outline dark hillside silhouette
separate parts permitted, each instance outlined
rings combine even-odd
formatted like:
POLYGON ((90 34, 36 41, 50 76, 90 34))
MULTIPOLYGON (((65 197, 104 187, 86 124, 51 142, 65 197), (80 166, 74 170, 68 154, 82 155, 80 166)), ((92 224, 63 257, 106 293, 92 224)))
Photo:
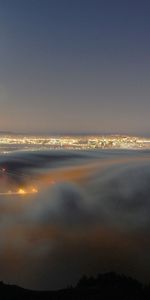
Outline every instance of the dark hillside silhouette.
POLYGON ((66 299, 70 300, 79 299, 87 300, 108 299, 133 300, 137 300, 142 299, 140 300, 150 299, 150 289, 148 286, 144 286, 136 280, 129 277, 111 272, 111 273, 98 274, 96 277, 88 277, 84 275, 79 281, 75 287, 65 288, 67 289, 56 291, 33 291, 21 288, 17 286, 4 284, 3 282, 0 282, 0 299, 11 300, 22 300, 27 299, 32 300, 36 299, 37 300, 53 300, 66 299))

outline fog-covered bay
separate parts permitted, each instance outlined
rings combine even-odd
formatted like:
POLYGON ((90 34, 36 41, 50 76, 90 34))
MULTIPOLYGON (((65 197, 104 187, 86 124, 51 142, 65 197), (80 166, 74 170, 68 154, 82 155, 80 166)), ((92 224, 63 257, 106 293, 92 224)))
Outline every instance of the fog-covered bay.
POLYGON ((146 151, 113 151, 104 150, 100 151, 30 151, 9 153, 0 157, 0 270, 0 278, 7 282, 18 284, 25 287, 37 289, 52 289, 65 287, 69 284, 74 284, 83 273, 90 274, 107 271, 115 271, 127 274, 144 281, 148 281, 150 277, 150 263, 149 259, 150 245, 150 152, 146 151))

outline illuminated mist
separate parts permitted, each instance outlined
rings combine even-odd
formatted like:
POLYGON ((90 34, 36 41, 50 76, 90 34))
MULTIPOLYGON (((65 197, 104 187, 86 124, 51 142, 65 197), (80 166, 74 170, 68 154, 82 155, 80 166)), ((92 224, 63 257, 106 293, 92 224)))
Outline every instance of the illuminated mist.
POLYGON ((148 281, 150 274, 148 270, 150 266, 148 260, 150 248, 149 237, 149 230, 150 224, 149 220, 150 204, 149 200, 150 192, 149 188, 150 172, 150 157, 148 151, 117 151, 101 150, 103 151, 71 152, 64 151, 26 152, 18 152, 6 155, 1 158, 0 210, 1 214, 0 227, 0 263, 1 267, 0 276, 7 282, 15 283, 28 288, 40 289, 61 288, 76 282, 83 273, 92 274, 102 271, 108 271, 112 270, 131 275, 144 281, 148 281))

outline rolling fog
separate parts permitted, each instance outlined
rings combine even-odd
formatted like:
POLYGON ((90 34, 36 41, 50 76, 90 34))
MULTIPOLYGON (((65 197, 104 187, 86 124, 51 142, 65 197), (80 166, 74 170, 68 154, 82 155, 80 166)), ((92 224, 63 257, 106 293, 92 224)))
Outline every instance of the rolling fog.
POLYGON ((148 282, 150 277, 150 262, 149 258, 150 244, 150 153, 145 151, 115 151, 103 150, 101 151, 86 152, 49 151, 15 152, 0 157, 0 267, 0 277, 3 281, 20 285, 24 287, 35 289, 52 289, 63 288, 70 284, 75 284, 82 274, 94 275, 98 272, 115 271, 127 274, 144 281, 148 282), (25 192, 16 194, 20 189, 25 192), (32 189, 36 189, 37 193, 32 193, 32 189))

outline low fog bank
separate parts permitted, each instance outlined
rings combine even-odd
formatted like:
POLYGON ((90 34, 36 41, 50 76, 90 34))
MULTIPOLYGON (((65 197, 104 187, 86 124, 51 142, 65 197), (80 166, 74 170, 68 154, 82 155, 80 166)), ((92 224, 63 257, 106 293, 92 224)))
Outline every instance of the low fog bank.
POLYGON ((90 274, 106 271, 112 271, 122 272, 144 281, 149 281, 150 271, 149 253, 150 249, 150 223, 149 219, 150 213, 150 156, 148 152, 110 151, 71 153, 59 152, 33 153, 17 153, 12 156, 1 158, 1 169, 5 167, 7 175, 1 172, 1 182, 5 183, 5 189, 14 185, 14 189, 21 184, 27 186, 34 182, 38 187, 38 194, 0 196, 0 263, 1 267, 0 274, 1 279, 10 283, 15 283, 25 287, 37 289, 49 289, 62 288, 70 284, 74 284, 83 273, 90 274))

